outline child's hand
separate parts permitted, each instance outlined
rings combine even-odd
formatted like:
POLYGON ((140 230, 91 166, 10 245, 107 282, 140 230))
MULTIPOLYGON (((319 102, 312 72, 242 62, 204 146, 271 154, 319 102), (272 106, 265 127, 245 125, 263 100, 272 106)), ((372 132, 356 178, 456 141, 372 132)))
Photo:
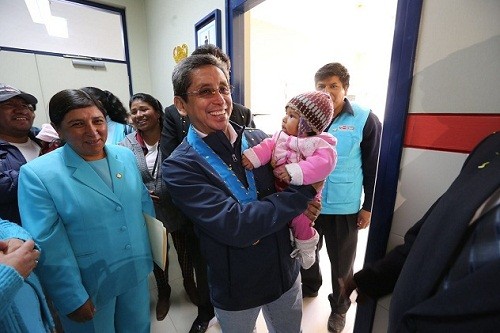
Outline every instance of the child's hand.
POLYGON ((282 181, 287 184, 290 184, 291 180, 291 177, 286 169, 284 165, 278 167, 273 170, 274 176, 282 181))
POLYGON ((248 158, 244 155, 242 155, 242 164, 246 169, 251 170, 254 168, 253 165, 248 158))

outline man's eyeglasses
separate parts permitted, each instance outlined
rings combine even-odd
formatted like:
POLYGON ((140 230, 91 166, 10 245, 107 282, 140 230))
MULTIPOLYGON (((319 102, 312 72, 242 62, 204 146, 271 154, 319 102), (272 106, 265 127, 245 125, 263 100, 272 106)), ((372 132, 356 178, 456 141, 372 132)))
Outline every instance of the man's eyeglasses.
POLYGON ((25 110, 33 111, 35 110, 32 104, 18 104, 6 103, 2 103, 4 104, 0 104, 0 109, 6 111, 25 110))
POLYGON ((186 91, 186 95, 194 95, 203 98, 209 98, 213 97, 216 93, 217 92, 222 95, 229 95, 233 92, 234 88, 233 86, 222 86, 217 89, 209 88, 203 88, 195 91, 187 92, 186 91))

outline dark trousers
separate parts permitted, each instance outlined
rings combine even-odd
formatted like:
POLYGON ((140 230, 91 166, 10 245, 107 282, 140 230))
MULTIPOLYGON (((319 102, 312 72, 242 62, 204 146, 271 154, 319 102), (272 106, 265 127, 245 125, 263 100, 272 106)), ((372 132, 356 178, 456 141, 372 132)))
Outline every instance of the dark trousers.
POLYGON ((158 292, 158 297, 161 298, 169 299, 170 297, 171 292, 171 288, 168 281, 168 260, 167 258, 167 263, 165 269, 165 271, 160 268, 156 263, 153 263, 153 271, 155 278, 157 286, 158 292))
POLYGON ((194 232, 192 222, 188 222, 183 229, 186 230, 188 251, 191 255, 195 272, 195 275, 199 299, 198 312, 198 319, 205 321, 210 321, 215 315, 213 306, 210 300, 210 296, 208 283, 207 264, 201 252, 198 238, 194 232))
POLYGON ((182 229, 180 229, 171 233, 172 238, 176 252, 177 252, 178 260, 181 270, 182 276, 184 280, 194 280, 193 265, 191 255, 188 251, 187 246, 188 241, 186 232, 182 229))
POLYGON ((331 266, 332 293, 328 297, 331 305, 332 311, 341 314, 346 313, 350 305, 350 300, 341 298, 340 293, 339 278, 345 279, 353 274, 353 268, 356 250, 358 236, 357 221, 357 214, 343 215, 325 215, 321 214, 315 222, 315 227, 320 237, 316 252, 316 261, 311 268, 307 270, 301 269, 302 281, 302 286, 304 293, 308 293, 317 292, 322 284, 322 276, 319 264, 319 252, 322 247, 324 237, 331 266))

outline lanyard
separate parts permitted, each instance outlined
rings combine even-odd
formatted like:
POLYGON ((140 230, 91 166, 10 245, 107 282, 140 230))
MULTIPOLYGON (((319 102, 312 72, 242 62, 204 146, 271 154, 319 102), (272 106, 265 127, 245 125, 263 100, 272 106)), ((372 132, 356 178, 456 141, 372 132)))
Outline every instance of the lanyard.
MULTIPOLYGON (((248 189, 242 184, 232 169, 228 167, 218 155, 207 145, 205 141, 201 139, 191 124, 189 128, 187 136, 187 141, 199 155, 203 157, 208 163, 223 180, 229 189, 240 203, 248 203, 257 200, 257 194, 255 181, 253 173, 246 169, 246 176, 248 183, 248 189)), ((241 147, 242 151, 248 148, 248 142, 243 134, 241 147)))

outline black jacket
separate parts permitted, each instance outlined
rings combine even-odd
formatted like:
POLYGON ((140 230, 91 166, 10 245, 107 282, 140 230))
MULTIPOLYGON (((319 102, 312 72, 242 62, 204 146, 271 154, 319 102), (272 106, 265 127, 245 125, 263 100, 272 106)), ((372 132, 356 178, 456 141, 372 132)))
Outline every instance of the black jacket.
MULTIPOLYGON (((468 232, 469 223, 477 210, 500 186, 500 133, 496 133, 488 137, 473 150, 465 162, 459 175, 449 188, 417 223, 406 233, 404 243, 391 251, 382 259, 355 274, 354 278, 360 290, 370 296, 377 298, 392 292, 389 321, 389 332, 495 332, 500 326, 500 260, 487 261, 479 270, 474 271, 445 290, 439 287, 454 261, 468 232)), ((500 215, 500 206, 494 208, 500 215)))

